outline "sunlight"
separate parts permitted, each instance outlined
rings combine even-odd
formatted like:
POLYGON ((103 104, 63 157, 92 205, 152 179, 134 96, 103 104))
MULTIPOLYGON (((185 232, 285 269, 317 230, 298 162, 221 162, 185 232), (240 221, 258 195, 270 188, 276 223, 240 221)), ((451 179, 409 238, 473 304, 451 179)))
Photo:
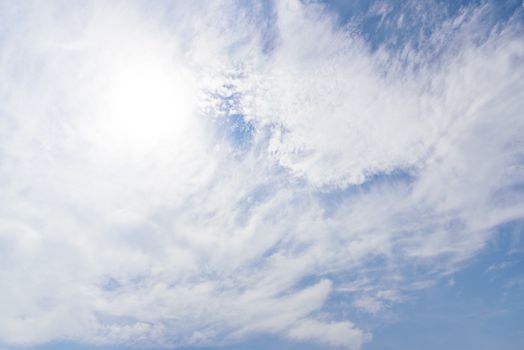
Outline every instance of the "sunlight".
POLYGON ((127 62, 118 66, 111 74, 111 78, 102 98, 101 108, 97 125, 97 143, 104 148, 104 152, 115 152, 120 156, 142 156, 150 153, 158 147, 169 145, 172 147, 183 143, 183 138, 187 137, 187 129, 193 110, 195 98, 191 76, 189 72, 170 62, 166 62, 158 57, 140 57, 131 59, 127 62))

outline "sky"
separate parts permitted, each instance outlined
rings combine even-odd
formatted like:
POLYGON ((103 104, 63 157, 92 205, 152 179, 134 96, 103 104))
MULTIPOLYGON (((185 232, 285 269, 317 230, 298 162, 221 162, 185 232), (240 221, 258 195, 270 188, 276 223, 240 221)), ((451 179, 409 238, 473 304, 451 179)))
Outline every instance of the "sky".
POLYGON ((317 350, 493 349, 516 350, 524 348, 524 37, 523 1, 307 0, 12 1, 0 0, 0 350, 248 349, 317 350))

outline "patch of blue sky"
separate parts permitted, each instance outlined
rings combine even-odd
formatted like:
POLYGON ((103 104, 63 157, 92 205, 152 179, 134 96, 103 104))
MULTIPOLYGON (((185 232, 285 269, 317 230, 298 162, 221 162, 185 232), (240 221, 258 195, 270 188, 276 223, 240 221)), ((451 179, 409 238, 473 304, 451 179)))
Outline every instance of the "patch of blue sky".
POLYGON ((117 280, 111 277, 108 277, 102 282, 101 286, 102 290, 110 292, 113 291, 118 290, 122 286, 120 282, 117 280))
POLYGON ((403 303, 395 305, 392 310, 395 315, 395 320, 384 322, 373 331, 374 339, 365 349, 373 350, 420 349, 502 349, 513 350, 522 349, 524 345, 524 250, 523 221, 507 223, 498 228, 498 233, 482 253, 475 257, 465 268, 442 280, 432 287, 414 292, 403 303))
POLYGON ((391 50, 403 50, 408 44, 412 49, 419 50, 426 49, 431 35, 446 21, 456 18, 466 9, 483 5, 490 6, 488 13, 483 19, 483 25, 487 31, 496 25, 505 22, 517 13, 522 13, 522 2, 517 0, 503 1, 489 1, 469 0, 447 1, 441 0, 432 2, 428 1, 403 1, 399 0, 387 1, 355 1, 333 0, 320 0, 319 2, 335 15, 340 26, 349 26, 350 30, 362 37, 373 51, 379 48, 385 48, 391 50))
POLYGON ((216 132, 218 139, 224 140, 232 146, 235 150, 240 152, 248 150, 252 144, 255 131, 255 128, 252 122, 246 120, 242 114, 227 114, 226 114, 216 119, 216 132))
POLYGON ((227 128, 229 132, 229 137, 231 141, 236 148, 242 148, 247 147, 251 144, 253 136, 255 129, 252 122, 246 121, 243 115, 239 114, 234 114, 226 117, 227 128))
MULTIPOLYGON (((247 120, 242 112, 240 107, 242 98, 242 94, 238 92, 234 82, 223 84, 220 92, 213 92, 209 94, 213 102, 214 107, 210 111, 210 117, 214 124, 215 135, 218 140, 225 141, 231 145, 235 149, 239 151, 245 151, 249 149, 252 143, 255 131, 256 131, 253 122, 247 120)), ((237 76, 228 76, 228 78, 233 80, 237 79, 241 79, 241 72, 237 72, 237 76)))

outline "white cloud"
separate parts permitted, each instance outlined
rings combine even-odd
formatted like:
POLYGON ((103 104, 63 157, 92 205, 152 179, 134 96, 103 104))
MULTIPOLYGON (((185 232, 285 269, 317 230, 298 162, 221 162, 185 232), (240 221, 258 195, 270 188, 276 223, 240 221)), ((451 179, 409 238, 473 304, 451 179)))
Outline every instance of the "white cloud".
POLYGON ((364 342, 370 339, 369 335, 354 327, 352 323, 348 321, 327 323, 323 323, 315 320, 306 319, 300 321, 289 330, 288 334, 291 338, 303 341, 314 341, 326 344, 327 345, 337 347, 342 347, 346 349, 360 349, 364 342))
POLYGON ((354 305, 357 309, 373 314, 375 314, 382 310, 384 306, 382 302, 376 298, 369 296, 365 296, 355 300, 354 305))
POLYGON ((0 19, 8 29, 0 35, 0 199, 0 345, 32 344, 64 339, 93 343, 118 343, 164 347, 236 341, 254 334, 280 334, 291 339, 359 349, 370 335, 346 318, 356 308, 380 317, 388 303, 402 302, 403 291, 430 286, 439 277, 448 276, 482 248, 497 225, 524 216, 522 193, 514 189, 523 179, 522 157, 524 45, 519 24, 511 21, 478 39, 487 7, 472 8, 436 29, 426 52, 407 48, 401 53, 380 49, 373 52, 359 35, 349 33, 318 5, 282 0, 269 9, 206 1, 206 8, 180 1, 168 7, 138 3, 43 4, 1 4, 0 19), (242 114, 252 128, 248 148, 237 148, 227 114, 242 114), (352 299, 342 317, 322 312, 332 293, 347 293, 352 299))

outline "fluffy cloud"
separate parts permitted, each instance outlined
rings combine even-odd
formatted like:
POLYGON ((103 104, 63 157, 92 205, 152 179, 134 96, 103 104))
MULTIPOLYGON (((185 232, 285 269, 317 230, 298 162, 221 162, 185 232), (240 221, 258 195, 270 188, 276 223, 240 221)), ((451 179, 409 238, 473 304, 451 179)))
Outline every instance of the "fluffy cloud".
POLYGON ((318 341, 331 346, 347 348, 348 349, 359 349, 362 345, 363 341, 368 339, 370 335, 363 334, 362 330, 355 329, 352 323, 347 321, 341 322, 336 322, 327 324, 312 320, 304 320, 299 322, 288 331, 288 335, 293 339, 318 341))
MULTIPOLYGON (((524 42, 519 18, 522 8, 503 23, 487 24, 491 5, 463 9, 456 17, 423 19, 433 25, 421 48, 411 43, 378 45, 374 48, 350 24, 341 26, 335 16, 317 2, 277 1, 273 5, 175 2, 147 6, 143 3, 1 3, 0 18, 0 344, 37 344, 62 339, 101 344, 101 342, 166 347, 236 341, 255 334, 274 334, 296 340, 357 349, 371 336, 349 320, 352 311, 368 311, 378 318, 388 303, 402 302, 402 292, 422 288, 458 269, 479 251, 499 224, 523 217, 524 42), (329 309, 330 297, 339 292, 353 299, 341 314, 329 309)), ((371 11, 388 23, 388 7, 375 6, 371 11)))

